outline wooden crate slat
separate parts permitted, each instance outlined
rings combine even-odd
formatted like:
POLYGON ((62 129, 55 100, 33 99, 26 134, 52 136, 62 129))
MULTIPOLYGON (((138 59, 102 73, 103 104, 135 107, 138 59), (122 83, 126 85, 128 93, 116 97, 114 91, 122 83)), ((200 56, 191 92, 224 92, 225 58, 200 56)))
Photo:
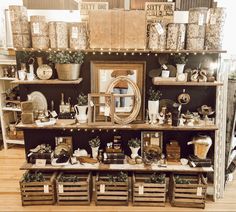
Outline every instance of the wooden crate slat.
POLYGON ((122 205, 120 206, 128 205, 128 200, 127 202, 121 201, 98 201, 97 200, 96 205, 113 205, 111 206, 118 205, 122 205))
MULTIPOLYGON (((23 196, 23 199, 26 200, 32 200, 30 201, 35 200, 39 200, 39 197, 37 196, 31 196, 29 197, 23 196)), ((49 195, 45 196, 41 196, 40 199, 41 200, 52 200, 55 198, 52 196, 47 196, 49 195)))
POLYGON ((33 196, 40 196, 38 195, 50 196, 54 193, 52 192, 47 193, 41 192, 25 192, 21 194, 24 196, 30 196, 28 195, 33 196))
POLYGON ((165 184, 161 184, 151 183, 135 183, 135 186, 138 187, 140 186, 138 185, 145 185, 145 189, 146 187, 155 188, 164 188, 167 186, 165 184))
MULTIPOLYGON (((105 191, 115 191, 113 190, 122 191, 127 191, 128 187, 111 187, 105 186, 105 191)), ((97 186, 97 190, 100 191, 100 186, 97 186)))
POLYGON ((85 186, 85 188, 87 184, 86 179, 82 178, 84 179, 79 179, 85 181, 83 182, 58 182, 58 184, 60 184, 64 186, 64 187, 69 186, 82 186, 80 187, 85 186))
POLYGON ((121 200, 125 200, 126 201, 127 200, 127 196, 97 196, 97 200, 115 200, 117 201, 121 200))
POLYGON ((144 202, 141 201, 137 202, 133 202, 133 205, 136 206, 145 206, 143 205, 148 206, 163 207, 165 206, 165 203, 161 202, 144 202))
POLYGON ((69 197, 71 196, 66 197, 62 196, 60 197, 60 201, 64 200, 68 200, 66 201, 71 200, 88 200, 88 197, 84 196, 76 197, 77 196, 69 197))
POLYGON ((62 187, 64 188, 64 192, 68 192, 72 191, 76 192, 77 191, 87 191, 88 190, 87 187, 62 187))
POLYGON ((136 193, 132 196, 135 197, 144 197, 146 198, 144 199, 149 199, 145 197, 148 197, 151 199, 158 197, 164 197, 165 199, 165 194, 159 193, 151 193, 153 194, 148 193, 140 194, 136 193))
POLYGON ((206 197, 203 195, 199 196, 195 193, 196 194, 189 194, 177 193, 176 192, 175 197, 177 201, 178 197, 185 197, 190 198, 201 199, 206 197))
POLYGON ((176 203, 186 203, 184 202, 189 203, 202 203, 202 199, 188 199, 184 198, 180 199, 182 198, 178 198, 174 201, 176 201, 176 203))
MULTIPOLYGON (((178 188, 174 190, 176 191, 174 192, 179 193, 196 193, 197 192, 197 188, 189 189, 182 189, 178 188)), ((206 190, 206 188, 203 188, 202 191, 205 192, 206 190)))
MULTIPOLYGON (((155 188, 157 187, 152 188, 148 187, 149 188, 144 187, 144 193, 148 192, 152 193, 157 192, 165 192, 165 188, 157 188, 159 187, 155 188)), ((139 192, 139 187, 138 189, 135 185, 134 192, 136 192, 134 193, 139 192)))
POLYGON ((127 191, 125 192, 121 192, 115 191, 117 192, 109 191, 111 192, 108 191, 103 192, 105 193, 97 192, 97 195, 103 196, 112 195, 110 196, 123 195, 127 195, 127 191))
POLYGON ((54 201, 48 201, 45 200, 41 201, 25 201, 23 205, 26 205, 24 206, 29 205, 49 205, 54 204, 54 201))
POLYGON ((154 202, 164 202, 165 200, 165 198, 149 198, 135 197, 135 201, 151 202, 153 201, 154 202))
POLYGON ((88 192, 63 192, 65 193, 60 193, 60 196, 82 196, 87 195, 90 193, 88 192))

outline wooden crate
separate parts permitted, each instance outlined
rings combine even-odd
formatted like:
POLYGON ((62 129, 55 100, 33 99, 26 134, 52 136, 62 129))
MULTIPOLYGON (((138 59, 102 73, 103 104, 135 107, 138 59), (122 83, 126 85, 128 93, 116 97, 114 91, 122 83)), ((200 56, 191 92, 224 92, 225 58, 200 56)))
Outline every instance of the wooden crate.
POLYGON ((56 180, 56 184, 57 202, 60 205, 89 205, 91 200, 92 192, 92 175, 89 171, 89 173, 74 172, 61 172, 58 176, 56 180), (79 178, 79 182, 59 182, 59 180, 62 175, 67 177, 73 175, 71 176, 76 176, 79 178))
POLYGON ((127 182, 108 182, 107 171, 105 174, 99 173, 97 175, 95 181, 95 204, 98 205, 128 205, 129 197, 129 192, 128 194, 129 186, 128 179, 127 182), (103 191, 101 187, 103 187, 104 190, 103 191))
POLYGON ((45 173, 47 172, 43 173, 43 174, 46 180, 43 182, 24 182, 23 177, 20 181, 20 185, 22 204, 23 206, 30 205, 51 205, 55 203, 55 191, 54 181, 56 177, 56 172, 51 173, 51 172, 45 173))
POLYGON ((190 184, 177 184, 173 174, 170 178, 170 202, 172 206, 183 207, 188 207, 205 208, 205 203, 207 187, 207 183, 202 174, 198 175, 192 176, 183 175, 180 175, 180 179, 184 179, 188 180, 192 183, 190 184))
POLYGON ((166 181, 165 179, 165 183, 161 184, 155 183, 145 183, 145 180, 150 178, 151 173, 136 173, 138 174, 133 174, 133 201, 132 199, 133 205, 142 206, 165 206, 166 196, 166 181), (144 187, 141 190, 140 187, 144 187))

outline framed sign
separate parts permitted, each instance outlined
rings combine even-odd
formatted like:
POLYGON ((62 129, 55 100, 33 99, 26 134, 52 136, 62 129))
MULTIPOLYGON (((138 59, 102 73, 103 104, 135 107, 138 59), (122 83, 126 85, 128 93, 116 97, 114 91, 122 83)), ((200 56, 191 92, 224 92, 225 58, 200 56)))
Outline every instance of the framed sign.
POLYGON ((108 10, 109 6, 109 3, 107 2, 81 2, 80 4, 79 2, 79 7, 80 13, 83 17, 84 16, 88 17, 89 13, 89 11, 96 10, 108 10))
POLYGON ((146 2, 145 4, 145 8, 147 21, 162 21, 165 23, 169 23, 173 22, 174 11, 175 9, 175 4, 171 2, 146 2))

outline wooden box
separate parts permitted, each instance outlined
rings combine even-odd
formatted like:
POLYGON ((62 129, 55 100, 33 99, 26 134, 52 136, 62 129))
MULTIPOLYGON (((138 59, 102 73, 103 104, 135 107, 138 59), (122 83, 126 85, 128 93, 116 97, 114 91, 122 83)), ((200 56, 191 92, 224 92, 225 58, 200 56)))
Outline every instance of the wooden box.
POLYGON ((109 182, 109 179, 106 172, 105 174, 101 173, 98 173, 95 180, 95 201, 96 205, 128 205, 129 195, 128 191, 129 189, 129 185, 128 180, 125 182, 109 182))
POLYGON ((91 200, 92 192, 92 175, 89 171, 89 173, 69 172, 61 172, 58 176, 56 180, 57 201, 58 205, 89 205, 91 200), (59 181, 62 176, 66 178, 71 176, 79 178, 78 182, 61 182, 59 181))
POLYGON ((142 206, 165 206, 166 196, 166 178, 164 184, 154 183, 146 183, 145 180, 149 179, 151 174, 152 173, 136 173, 138 174, 133 174, 133 201, 132 199, 133 205, 142 206))
POLYGON ((180 160, 180 147, 177 141, 171 141, 170 143, 166 145, 166 148, 167 160, 173 162, 179 162, 180 160))
POLYGON ((20 186, 22 203, 23 206, 30 205, 51 205, 55 203, 55 193, 54 189, 55 189, 54 185, 54 181, 56 177, 56 172, 52 173, 45 173, 47 172, 43 173, 44 177, 46 180, 43 182, 24 182, 24 181, 23 177, 20 182, 20 186))
POLYGON ((178 175, 178 179, 182 180, 186 180, 186 183, 181 184, 176 181, 176 176, 172 175, 170 178, 170 193, 169 191, 170 197, 170 201, 172 206, 183 207, 188 207, 205 208, 205 203, 207 187, 207 183, 202 174, 198 174, 200 175, 190 176, 178 175))

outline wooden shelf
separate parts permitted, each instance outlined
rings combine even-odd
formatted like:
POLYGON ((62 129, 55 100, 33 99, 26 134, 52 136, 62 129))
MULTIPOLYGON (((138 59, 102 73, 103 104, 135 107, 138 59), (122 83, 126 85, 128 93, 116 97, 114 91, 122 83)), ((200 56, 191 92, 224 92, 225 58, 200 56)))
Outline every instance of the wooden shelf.
POLYGON ((24 170, 66 170, 70 171, 81 170, 108 171, 121 171, 119 170, 128 171, 138 171, 136 172, 143 171, 145 172, 152 171, 175 172, 181 172, 181 173, 185 172, 192 173, 213 172, 213 168, 211 167, 199 167, 193 168, 187 165, 186 166, 178 165, 167 165, 167 167, 158 167, 158 165, 146 166, 143 164, 134 165, 124 164, 114 164, 110 165, 106 164, 98 164, 100 163, 94 164, 86 164, 88 163, 83 164, 79 164, 63 166, 53 166, 49 164, 48 164, 44 167, 40 167, 33 164, 27 163, 26 163, 19 169, 24 170))
POLYGON ((21 139, 17 140, 19 139, 6 139, 6 143, 9 144, 19 144, 24 145, 24 140, 19 140, 21 139))
POLYGON ((217 126, 213 125, 205 126, 206 125, 190 127, 188 126, 176 126, 178 127, 172 126, 153 125, 145 124, 136 124, 120 125, 116 124, 114 125, 102 126, 82 124, 77 124, 59 125, 55 124, 55 125, 40 127, 35 124, 25 124, 19 123, 16 128, 27 129, 48 129, 55 130, 53 129, 70 130, 114 130, 112 131, 121 130, 141 130, 170 131, 213 131, 218 129, 217 126))
POLYGON ((19 108, 5 107, 3 107, 2 110, 5 111, 10 111, 21 112, 21 109, 19 108))
POLYGON ((2 60, 1 58, 0 63, 0 65, 16 65, 16 60, 2 60))
POLYGON ((169 81, 159 81, 152 84, 155 84, 153 85, 169 86, 210 86, 208 87, 213 86, 211 87, 217 86, 221 86, 224 84, 220 82, 215 81, 217 82, 185 82, 169 81))
POLYGON ((214 54, 225 53, 228 51, 224 50, 183 50, 162 50, 164 51, 145 49, 102 49, 104 48, 96 49, 91 49, 81 50, 68 48, 66 49, 57 49, 59 48, 53 49, 54 48, 44 49, 26 48, 17 48, 16 51, 57 51, 81 51, 87 53, 99 52, 116 53, 136 53, 134 52, 141 53, 158 53, 156 54, 165 53, 174 53, 197 54, 214 54))
POLYGON ((56 79, 48 80, 31 80, 33 81, 25 80, 17 80, 10 82, 13 84, 49 84, 47 85, 52 84, 77 84, 81 83, 82 79, 82 78, 77 79, 79 80, 69 81, 64 81, 56 79))
POLYGON ((15 49, 13 48, 0 48, 0 54, 2 55, 11 56, 15 56, 16 54, 15 53, 15 49))
POLYGON ((16 78, 2 77, 0 77, 0 80, 11 81, 17 80, 16 79, 16 78))
POLYGON ((5 100, 5 102, 9 103, 20 104, 21 103, 20 100, 5 100))

